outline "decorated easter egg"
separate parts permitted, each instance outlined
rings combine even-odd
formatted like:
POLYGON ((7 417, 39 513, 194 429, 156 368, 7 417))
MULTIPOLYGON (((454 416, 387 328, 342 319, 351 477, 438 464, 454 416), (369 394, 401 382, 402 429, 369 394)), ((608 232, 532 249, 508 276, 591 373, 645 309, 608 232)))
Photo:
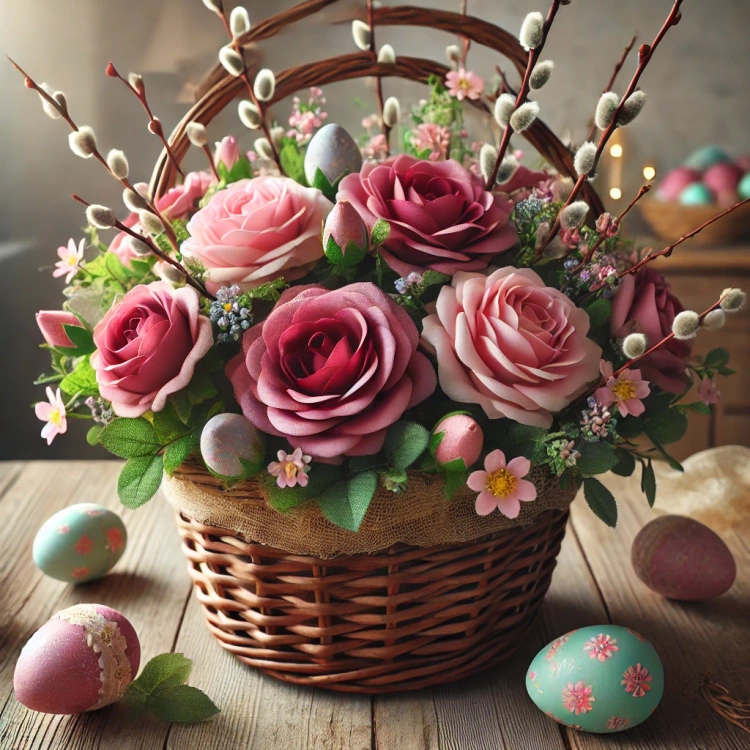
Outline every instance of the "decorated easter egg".
POLYGON ((94 504, 76 504, 63 509, 48 519, 38 531, 33 544, 33 558, 37 566, 48 576, 67 583, 80 583, 101 578, 113 567, 123 554, 126 544, 127 534, 124 524, 118 515, 104 507, 94 504))
POLYGON ((737 191, 741 199, 745 199, 750 198, 750 172, 747 174, 745 174, 738 184, 737 191))
POLYGON ((242 459, 254 464, 263 459, 265 447, 262 435, 244 416, 230 413, 223 413, 214 416, 206 423, 201 434, 200 445, 201 453, 208 468, 217 474, 227 477, 236 477, 243 473, 242 459))
POLYGON ((667 201, 674 201, 678 200, 680 193, 689 185, 701 181, 702 173, 697 170, 682 166, 674 169, 667 173, 661 181, 658 188, 658 197, 667 201))
POLYGON ((30 638, 20 654, 14 673, 14 688, 16 697, 24 706, 38 712, 54 714, 74 714, 97 709, 119 700, 127 687, 136 675, 140 664, 140 644, 135 630, 126 618, 116 610, 97 604, 79 604, 57 613, 30 638))
POLYGON ((703 177, 703 183, 713 192, 717 194, 731 191, 735 191, 743 175, 742 169, 734 163, 717 163, 709 168, 705 173, 703 177))
POLYGON ((637 633, 627 628, 608 624, 581 628, 558 638, 537 654, 527 671, 526 682, 527 692, 538 708, 556 721, 574 728, 596 733, 613 733, 634 727, 646 720, 657 707, 663 694, 664 678, 662 663, 652 645, 637 633))
POLYGON ((716 199, 716 203, 719 208, 723 210, 729 208, 737 203, 739 199, 736 190, 730 190, 728 191, 723 191, 717 194, 716 199))
POLYGON ((308 145, 304 162, 305 175, 310 185, 314 184, 317 169, 321 170, 331 184, 335 185, 337 181, 347 174, 359 172, 362 164, 362 158, 360 150, 353 138, 343 127, 337 124, 331 123, 319 129, 308 145))
POLYGON ((708 146, 699 149, 692 154, 685 162, 685 166, 698 170, 702 172, 706 170, 717 163, 727 163, 732 161, 731 157, 722 149, 716 146, 708 146))
POLYGON ((669 514, 655 519, 644 526, 634 539, 631 551, 632 564, 637 575, 652 590, 665 597, 688 601, 698 601, 716 597, 726 592, 733 584, 736 574, 736 565, 731 552, 721 538, 707 526, 691 518, 669 514))
POLYGON ((714 201, 714 196, 707 186, 701 183, 693 183, 685 188, 679 195, 679 202, 683 205, 701 206, 706 205, 711 205, 714 201))

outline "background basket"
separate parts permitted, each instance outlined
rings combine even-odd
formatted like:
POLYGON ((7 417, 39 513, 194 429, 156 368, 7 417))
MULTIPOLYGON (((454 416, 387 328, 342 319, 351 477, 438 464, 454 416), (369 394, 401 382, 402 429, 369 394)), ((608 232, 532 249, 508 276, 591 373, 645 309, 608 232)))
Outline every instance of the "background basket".
MULTIPOLYGON (((562 504, 556 489, 558 509, 545 509, 533 518, 522 514, 522 524, 446 544, 392 544, 366 554, 338 554, 332 557, 290 552, 222 524, 214 526, 194 514, 178 511, 178 526, 191 575, 209 627, 222 646, 248 664, 286 681, 352 692, 385 692, 419 688, 464 677, 505 659, 525 639, 549 584, 575 490, 568 491, 562 504)), ((270 105, 308 87, 356 78, 395 76, 426 83, 432 75, 444 78, 449 69, 437 62, 399 55, 395 64, 378 63, 375 50, 343 55, 276 72, 276 89, 270 105)), ((373 27, 392 25, 427 27, 458 35, 499 52, 522 74, 528 57, 515 36, 484 20, 467 15, 418 7, 401 6, 375 8, 372 18, 373 27)), ((191 121, 207 124, 245 90, 243 82, 217 66, 199 88, 198 99, 172 133, 169 143, 179 162, 190 148, 185 126, 191 121)), ((257 24, 237 41, 245 49, 337 2, 333 0, 309 0, 257 24)), ((539 118, 522 134, 560 174, 576 177, 572 154, 539 118)), ((165 152, 161 153, 150 184, 156 198, 174 185, 178 172, 165 152)), ((596 216, 604 210, 592 186, 585 184, 583 196, 596 216)), ((363 525, 381 497, 394 495, 378 490, 363 525)), ((544 508, 545 492, 540 492, 535 506, 544 508)), ((492 116, 485 102, 471 102, 492 116)))

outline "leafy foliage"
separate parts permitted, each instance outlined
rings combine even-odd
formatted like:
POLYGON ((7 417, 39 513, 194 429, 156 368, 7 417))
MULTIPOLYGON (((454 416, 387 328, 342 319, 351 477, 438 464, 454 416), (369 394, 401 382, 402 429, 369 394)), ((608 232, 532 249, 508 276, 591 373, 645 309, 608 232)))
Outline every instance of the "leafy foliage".
POLYGON ((611 527, 616 527, 618 516, 616 502, 611 492, 597 479, 590 477, 584 479, 583 483, 585 500, 592 511, 606 524, 611 527))

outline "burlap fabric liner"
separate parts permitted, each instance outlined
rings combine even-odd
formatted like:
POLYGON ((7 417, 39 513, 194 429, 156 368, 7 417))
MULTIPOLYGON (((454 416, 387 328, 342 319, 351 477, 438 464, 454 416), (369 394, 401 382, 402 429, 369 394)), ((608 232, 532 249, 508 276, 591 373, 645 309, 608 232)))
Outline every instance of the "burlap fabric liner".
POLYGON ((198 466, 184 465, 170 478, 166 476, 163 487, 166 497, 176 510, 205 525, 234 531, 246 541, 280 549, 290 553, 328 559, 341 555, 367 554, 381 552, 398 543, 422 547, 462 543, 502 530, 529 525, 540 513, 552 509, 566 509, 575 497, 576 487, 562 489, 546 467, 534 467, 528 477, 537 486, 537 501, 522 503, 518 519, 508 519, 497 511, 485 517, 477 516, 474 505, 477 494, 467 489, 458 491, 450 501, 444 497, 442 477, 410 471, 407 491, 400 495, 379 488, 357 533, 335 526, 325 518, 315 503, 306 504, 282 515, 267 504, 267 495, 258 482, 247 481, 225 490, 220 481, 198 466))

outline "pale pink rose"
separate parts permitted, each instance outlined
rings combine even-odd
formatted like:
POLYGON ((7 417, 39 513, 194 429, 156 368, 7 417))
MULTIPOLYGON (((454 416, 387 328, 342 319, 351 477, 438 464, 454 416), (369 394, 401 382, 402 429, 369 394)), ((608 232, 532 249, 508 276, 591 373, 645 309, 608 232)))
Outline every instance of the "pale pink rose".
POLYGON ((228 363, 226 372, 233 385, 235 397, 248 421, 265 433, 285 437, 304 453, 318 459, 334 460, 343 455, 369 455, 382 449, 387 429, 402 417, 404 411, 426 399, 436 388, 436 376, 431 363, 417 349, 419 337, 416 326, 404 309, 372 283, 357 283, 330 292, 316 285, 287 288, 266 320, 249 329, 243 336, 243 351, 228 363))
POLYGON ((203 171, 201 172, 192 172, 187 174, 183 183, 172 188, 156 201, 156 207, 166 219, 173 220, 188 220, 193 213, 198 209, 198 203, 204 197, 209 187, 216 182, 209 172, 203 171))
POLYGON ((380 218, 388 221, 391 231, 381 250, 384 260, 402 277, 426 267, 447 274, 460 270, 481 270, 487 267, 490 261, 517 243, 517 232, 509 217, 515 205, 506 196, 486 192, 482 178, 472 174, 454 160, 432 162, 401 154, 378 164, 366 162, 359 173, 347 175, 340 183, 337 199, 348 200, 359 212, 370 230, 380 218))
POLYGON ((588 315, 558 290, 545 286, 541 278, 531 270, 504 267, 489 275, 459 272, 453 277, 452 284, 441 289, 434 314, 424 318, 423 340, 434 348, 437 356, 440 386, 447 395, 457 402, 479 404, 491 419, 508 417, 520 423, 548 428, 552 423, 552 414, 565 408, 585 390, 586 384, 597 376, 602 349, 586 337, 590 326, 588 315))
POLYGON ((36 320, 39 328, 47 344, 54 347, 70 348, 74 346, 63 325, 82 327, 80 322, 76 316, 70 312, 62 310, 41 310, 36 315, 36 320))
POLYGON ((157 412, 164 408, 168 396, 186 387, 192 378, 196 364, 214 344, 210 320, 199 313, 199 295, 192 287, 173 288, 163 281, 134 287, 114 306, 97 325, 94 331, 94 340, 97 350, 91 358, 102 398, 112 402, 114 413, 123 417, 139 417, 149 410, 157 412))
POLYGON ((287 177, 259 177, 236 182, 213 196, 207 206, 194 215, 187 227, 191 236, 181 246, 181 254, 201 262, 207 270, 207 284, 209 291, 216 292, 220 287, 237 284, 245 291, 282 275, 287 281, 302 278, 323 255, 321 240, 321 225, 333 206, 318 189, 305 187, 287 177))

